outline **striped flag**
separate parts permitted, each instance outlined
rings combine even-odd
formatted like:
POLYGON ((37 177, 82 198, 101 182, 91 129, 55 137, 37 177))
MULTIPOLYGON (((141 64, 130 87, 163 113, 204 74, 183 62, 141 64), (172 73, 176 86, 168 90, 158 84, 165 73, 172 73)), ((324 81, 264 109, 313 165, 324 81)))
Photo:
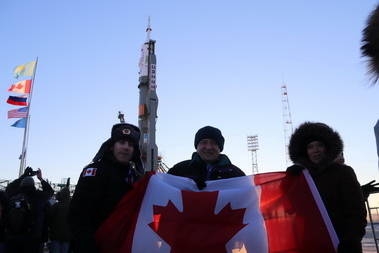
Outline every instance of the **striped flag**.
POLYGON ((101 226, 96 233, 96 239, 102 253, 135 253, 139 252, 160 253, 206 253, 210 252, 225 253, 229 252, 268 253, 280 252, 303 253, 335 253, 338 242, 335 232, 314 184, 308 172, 304 171, 301 176, 292 176, 282 172, 266 173, 247 176, 206 182, 207 186, 199 191, 195 182, 190 179, 157 172, 149 172, 141 181, 137 182, 132 190, 124 196, 112 214, 101 226))
POLYGON ((31 81, 32 80, 26 80, 19 82, 11 85, 11 86, 8 90, 8 91, 16 93, 30 93, 31 81))
POLYGON ((28 107, 21 107, 23 108, 15 109, 8 111, 8 119, 11 118, 26 118, 27 116, 28 107))
POLYGON ((36 63, 36 61, 33 61, 26 64, 22 65, 19 66, 14 69, 14 74, 15 78, 18 78, 20 76, 32 76, 34 75, 34 71, 36 63))
POLYGON ((25 96, 9 96, 8 100, 7 98, 7 103, 14 105, 18 105, 25 106, 27 105, 27 97, 25 96))

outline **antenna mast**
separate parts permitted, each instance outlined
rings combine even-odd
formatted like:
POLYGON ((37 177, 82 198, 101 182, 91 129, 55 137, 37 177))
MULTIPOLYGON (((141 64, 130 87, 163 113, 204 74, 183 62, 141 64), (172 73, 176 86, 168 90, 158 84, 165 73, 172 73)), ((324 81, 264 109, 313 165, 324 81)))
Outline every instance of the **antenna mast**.
POLYGON ((282 102, 283 114, 284 131, 285 143, 286 164, 287 168, 291 162, 289 158, 288 147, 290 138, 293 132, 292 122, 288 97, 287 88, 285 84, 281 87, 282 102))

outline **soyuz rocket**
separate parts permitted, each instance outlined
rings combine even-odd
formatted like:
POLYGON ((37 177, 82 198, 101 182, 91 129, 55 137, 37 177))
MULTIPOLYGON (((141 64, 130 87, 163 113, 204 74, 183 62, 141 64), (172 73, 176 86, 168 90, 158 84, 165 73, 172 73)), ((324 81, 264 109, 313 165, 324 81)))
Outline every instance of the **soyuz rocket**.
POLYGON ((138 121, 139 127, 141 131, 140 148, 141 146, 142 159, 145 166, 145 170, 150 171, 156 171, 158 167, 158 148, 156 144, 156 125, 158 102, 158 98, 156 92, 157 85, 156 82, 156 69, 155 40, 150 40, 150 34, 152 30, 150 27, 150 16, 148 19, 148 25, 146 30, 147 34, 147 41, 142 45, 140 62, 139 63, 139 85, 138 85, 140 97, 139 96, 138 121))

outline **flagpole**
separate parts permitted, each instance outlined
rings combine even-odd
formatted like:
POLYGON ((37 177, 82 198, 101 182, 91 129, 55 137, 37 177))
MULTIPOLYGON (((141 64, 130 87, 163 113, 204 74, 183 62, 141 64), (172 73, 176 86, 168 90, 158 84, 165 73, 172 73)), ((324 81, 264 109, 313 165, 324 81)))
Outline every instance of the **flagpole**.
POLYGON ((34 82, 35 76, 36 71, 38 62, 38 57, 37 57, 33 72, 33 73, 30 90, 28 102, 26 119, 24 133, 23 143, 21 157, 19 172, 19 178, 24 172, 26 160, 26 154, 28 142, 29 130, 30 111, 34 86, 34 82))

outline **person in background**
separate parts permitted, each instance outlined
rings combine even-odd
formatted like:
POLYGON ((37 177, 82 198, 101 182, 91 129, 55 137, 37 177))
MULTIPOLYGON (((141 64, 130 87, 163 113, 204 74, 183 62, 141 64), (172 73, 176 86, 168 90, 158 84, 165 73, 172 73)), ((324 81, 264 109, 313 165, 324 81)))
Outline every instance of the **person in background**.
MULTIPOLYGON (((378 188, 379 183, 375 183, 375 180, 373 180, 368 183, 361 186, 361 187, 365 201, 367 201, 368 198, 371 193, 378 193, 379 191, 379 186, 378 188)), ((343 152, 341 152, 338 156, 335 161, 338 163, 343 164, 345 164, 345 160, 343 152)))
POLYGON ((73 196, 69 206, 68 219, 68 224, 73 236, 73 249, 75 253, 94 253, 98 251, 95 240, 94 234, 97 229, 111 214, 122 197, 133 187, 133 183, 140 179, 144 174, 144 170, 141 158, 141 153, 139 145, 140 135, 140 129, 133 125, 125 123, 120 123, 113 126, 111 132, 111 136, 107 141, 103 143, 98 152, 95 156, 92 163, 86 166, 81 173, 73 196))
POLYGON ((27 167, 23 175, 9 184, 6 189, 6 195, 9 200, 18 194, 25 194, 30 202, 32 222, 31 229, 26 232, 15 232, 8 229, 5 243, 6 253, 39 253, 41 242, 41 237, 44 215, 44 210, 46 203, 52 196, 54 192, 50 184, 43 179, 41 168, 34 172, 31 167, 27 167), (32 175, 36 175, 42 186, 42 191, 36 189, 32 175))
POLYGON ((50 246, 50 253, 69 253, 70 242, 72 238, 72 235, 67 223, 67 218, 68 210, 71 199, 70 193, 69 189, 65 187, 57 193, 56 198, 57 202, 51 206, 48 213, 48 217, 50 234, 50 239, 51 243, 50 246))
POLYGON ((0 253, 5 253, 5 243, 6 235, 5 222, 4 213, 3 213, 5 209, 8 204, 8 200, 6 196, 5 191, 1 190, 0 193, 0 253))
POLYGON ((322 123, 305 122, 298 127, 294 132, 291 137, 289 145, 289 155, 294 164, 286 169, 288 174, 295 176, 300 174, 303 169, 307 168, 321 196, 334 228, 339 239, 338 253, 362 253, 362 248, 361 241, 365 233, 366 222, 366 212, 363 194, 355 173, 353 169, 349 166, 335 162, 336 157, 343 151, 343 142, 339 134, 327 125, 322 123))
POLYGON ((342 151, 339 155, 338 153, 337 159, 336 157, 335 162, 342 164, 345 164, 345 160, 343 152, 342 151))
POLYGON ((246 176, 244 172, 236 166, 232 164, 228 157, 224 154, 220 154, 223 150, 225 140, 220 130, 211 126, 205 126, 197 131, 194 141, 194 146, 196 150, 192 155, 191 160, 186 160, 178 163, 168 170, 168 174, 190 178, 195 181, 199 189, 203 189, 206 185, 205 181, 223 179, 242 176, 246 176))

